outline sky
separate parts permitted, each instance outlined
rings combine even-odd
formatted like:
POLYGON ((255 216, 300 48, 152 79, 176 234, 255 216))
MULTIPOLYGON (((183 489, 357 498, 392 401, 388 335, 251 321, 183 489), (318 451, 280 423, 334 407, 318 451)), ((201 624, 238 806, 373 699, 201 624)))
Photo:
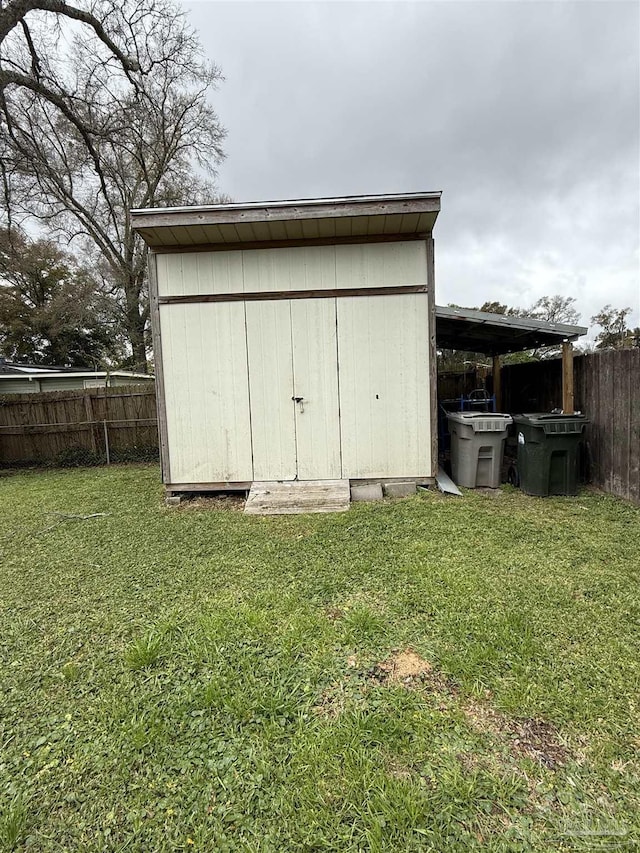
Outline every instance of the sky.
POLYGON ((184 4, 208 57, 221 67, 225 80, 211 100, 227 131, 226 159, 219 169, 219 189, 240 201, 442 190, 442 209, 435 226, 437 303, 476 306, 492 300, 527 308, 543 295, 573 296, 584 326, 604 304, 632 308, 631 325, 640 325, 640 3, 634 2, 495 0, 419 2, 268 2, 200 0, 184 4))

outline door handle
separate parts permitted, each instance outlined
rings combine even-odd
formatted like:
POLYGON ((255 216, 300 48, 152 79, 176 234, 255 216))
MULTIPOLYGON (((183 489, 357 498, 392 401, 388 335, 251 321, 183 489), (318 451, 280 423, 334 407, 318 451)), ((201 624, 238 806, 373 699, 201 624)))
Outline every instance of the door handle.
POLYGON ((292 396, 292 401, 293 401, 300 406, 300 414, 304 413, 304 398, 302 397, 296 396, 292 396))

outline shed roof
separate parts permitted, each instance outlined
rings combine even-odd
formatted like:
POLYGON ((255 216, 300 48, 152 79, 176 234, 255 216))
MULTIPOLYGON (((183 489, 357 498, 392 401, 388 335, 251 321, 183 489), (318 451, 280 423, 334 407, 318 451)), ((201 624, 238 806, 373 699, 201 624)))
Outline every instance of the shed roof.
POLYGON ((139 209, 131 211, 133 227, 150 247, 163 251, 193 250, 203 246, 229 248, 239 245, 308 240, 333 242, 355 238, 406 235, 407 239, 431 233, 440 208, 441 191, 381 195, 221 204, 189 207, 139 209))
POLYGON ((574 340, 587 333, 588 329, 584 327, 550 322, 528 317, 524 318, 479 311, 470 309, 436 306, 436 339, 438 347, 491 354, 498 354, 558 344, 566 340, 574 340))

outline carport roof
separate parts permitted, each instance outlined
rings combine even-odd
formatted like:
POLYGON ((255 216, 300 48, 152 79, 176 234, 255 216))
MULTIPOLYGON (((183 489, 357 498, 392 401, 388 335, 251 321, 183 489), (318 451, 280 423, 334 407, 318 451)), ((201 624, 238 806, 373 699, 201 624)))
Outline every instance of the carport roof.
POLYGON ((533 318, 525 318, 454 307, 436 306, 436 342, 438 348, 463 350, 494 355, 552 345, 556 345, 564 341, 572 341, 587 333, 587 327, 576 326, 549 322, 533 318))

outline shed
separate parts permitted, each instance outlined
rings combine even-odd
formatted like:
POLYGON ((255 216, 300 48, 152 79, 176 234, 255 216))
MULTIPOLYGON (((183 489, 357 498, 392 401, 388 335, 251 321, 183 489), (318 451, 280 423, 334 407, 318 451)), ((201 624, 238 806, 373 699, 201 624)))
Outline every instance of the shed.
POLYGON ((101 387, 110 387, 154 382, 152 375, 120 370, 111 371, 28 364, 0 359, 0 393, 11 394, 33 393, 101 387))
POLYGON ((399 479, 431 484, 437 472, 436 363, 433 227, 440 208, 440 192, 235 204, 132 211, 132 224, 150 248, 150 289, 163 479, 169 492, 247 489, 254 483, 265 481, 387 481, 399 479))

